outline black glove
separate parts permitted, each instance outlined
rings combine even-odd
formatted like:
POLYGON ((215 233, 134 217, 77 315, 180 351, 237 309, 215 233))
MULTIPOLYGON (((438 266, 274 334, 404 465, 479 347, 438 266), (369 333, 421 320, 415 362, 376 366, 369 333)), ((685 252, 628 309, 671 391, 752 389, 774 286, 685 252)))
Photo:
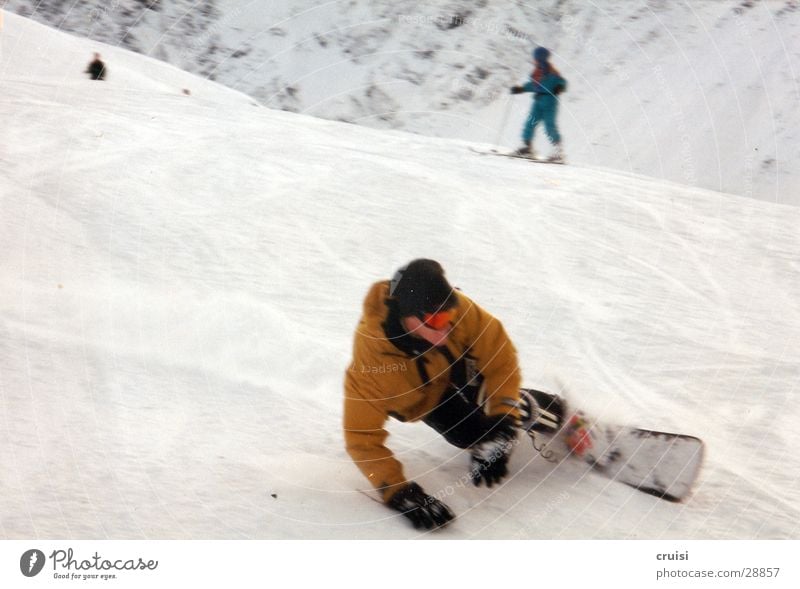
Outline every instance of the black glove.
POLYGON ((418 484, 411 482, 406 487, 395 493, 387 503, 388 506, 400 512, 408 518, 417 529, 424 528, 429 529, 442 527, 455 518, 451 510, 443 503, 433 497, 426 494, 418 484))
POLYGON ((519 94, 524 93, 524 88, 521 86, 514 86, 510 88, 510 93, 513 94, 519 94))
POLYGON ((482 439, 471 448, 471 463, 470 476, 474 485, 479 486, 483 480, 487 487, 492 487, 494 483, 500 482, 508 473, 507 462, 514 447, 517 434, 516 420, 510 416, 496 416, 489 418, 490 428, 482 439))

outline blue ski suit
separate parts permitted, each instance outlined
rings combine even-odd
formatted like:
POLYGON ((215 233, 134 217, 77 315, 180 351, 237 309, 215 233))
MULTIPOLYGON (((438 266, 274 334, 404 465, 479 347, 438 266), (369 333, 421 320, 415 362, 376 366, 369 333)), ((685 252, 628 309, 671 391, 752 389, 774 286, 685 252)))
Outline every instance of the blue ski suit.
POLYGON ((531 110, 526 120, 522 135, 523 142, 527 144, 532 141, 535 129, 539 122, 544 122, 545 131, 551 143, 556 144, 560 143, 561 137, 556 124, 558 101, 557 95, 566 89, 566 80, 548 63, 539 63, 530 80, 521 87, 524 92, 534 92, 534 99, 531 110), (536 76, 540 68, 542 69, 541 76, 536 76), (537 82, 535 77, 540 77, 537 82))

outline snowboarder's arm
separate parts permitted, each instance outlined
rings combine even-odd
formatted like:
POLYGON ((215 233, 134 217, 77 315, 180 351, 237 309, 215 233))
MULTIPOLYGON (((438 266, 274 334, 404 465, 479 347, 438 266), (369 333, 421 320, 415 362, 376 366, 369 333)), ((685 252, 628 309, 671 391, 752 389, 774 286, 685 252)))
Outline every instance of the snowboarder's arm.
POLYGON ((402 466, 385 444, 388 433, 384 427, 388 416, 368 400, 357 394, 353 387, 347 387, 345 392, 344 415, 344 434, 347 452, 361 471, 375 488, 382 492, 384 501, 388 502, 396 492, 403 488, 407 482, 404 476, 402 466))
POLYGON ((476 323, 469 330, 476 335, 470 343, 470 354, 476 358, 477 366, 485 381, 487 415, 502 415, 509 414, 518 419, 518 411, 515 406, 519 399, 519 391, 521 384, 521 377, 516 350, 501 322, 467 298, 466 320, 476 323))

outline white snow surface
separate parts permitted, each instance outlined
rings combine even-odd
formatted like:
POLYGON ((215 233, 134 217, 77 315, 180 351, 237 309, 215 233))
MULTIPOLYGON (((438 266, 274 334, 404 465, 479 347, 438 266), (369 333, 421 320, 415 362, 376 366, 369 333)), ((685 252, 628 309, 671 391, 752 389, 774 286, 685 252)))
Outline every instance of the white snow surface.
MULTIPOLYGON (((241 0, 84 1, 0 0, 0 5, 70 32, 152 56, 239 90, 271 107, 369 126, 516 147, 531 103, 530 95, 509 97, 509 87, 526 81, 531 71, 531 49, 540 44, 553 50, 553 63, 569 81, 568 91, 561 96, 559 122, 569 160, 585 165, 595 165, 783 204, 800 205, 800 4, 797 0, 535 0, 452 0, 425 3, 414 0, 279 0, 256 2, 241 0)), ((540 129, 536 145, 542 153, 550 149, 540 129)), ((117 70, 113 59, 109 61, 111 76, 117 70)))
POLYGON ((147 58, 100 45, 116 67, 108 82, 92 82, 76 75, 98 45, 5 13, 0 58, 0 282, 0 534, 4 538, 138 539, 483 538, 524 539, 797 539, 800 535, 798 392, 800 369, 800 209, 583 165, 551 166, 471 153, 467 142, 374 129, 258 107, 246 96, 147 58), (509 479, 493 490, 462 485, 468 457, 422 424, 390 423, 390 446, 406 466, 406 475, 445 500, 459 516, 452 526, 434 533, 414 531, 403 518, 358 491, 369 486, 344 451, 341 429, 342 382, 363 297, 371 283, 420 255, 441 260, 452 281, 503 321, 519 351, 525 385, 551 390, 563 380, 573 402, 604 420, 702 436, 707 445, 706 461, 693 495, 683 504, 670 504, 601 477, 576 460, 550 465, 526 443, 514 452, 509 479))

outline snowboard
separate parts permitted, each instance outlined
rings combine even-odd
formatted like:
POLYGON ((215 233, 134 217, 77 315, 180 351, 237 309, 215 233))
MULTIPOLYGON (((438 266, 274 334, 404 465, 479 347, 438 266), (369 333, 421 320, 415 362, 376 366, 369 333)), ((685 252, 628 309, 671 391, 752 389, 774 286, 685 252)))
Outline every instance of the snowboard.
POLYGON ((533 398, 533 407, 524 426, 536 448, 544 457, 561 456, 565 459, 582 461, 603 476, 664 500, 674 502, 681 502, 689 495, 700 472, 704 455, 704 443, 700 438, 690 435, 658 431, 636 427, 601 423, 579 410, 571 410, 561 397, 526 388, 527 396, 533 398), (537 446, 536 433, 550 436, 546 444, 537 446))
POLYGON ((553 161, 546 159, 533 158, 523 155, 519 155, 514 152, 503 152, 496 149, 482 150, 470 147, 470 150, 475 153, 482 155, 492 155, 522 160, 535 163, 551 164, 556 165, 565 165, 566 161, 553 161))

